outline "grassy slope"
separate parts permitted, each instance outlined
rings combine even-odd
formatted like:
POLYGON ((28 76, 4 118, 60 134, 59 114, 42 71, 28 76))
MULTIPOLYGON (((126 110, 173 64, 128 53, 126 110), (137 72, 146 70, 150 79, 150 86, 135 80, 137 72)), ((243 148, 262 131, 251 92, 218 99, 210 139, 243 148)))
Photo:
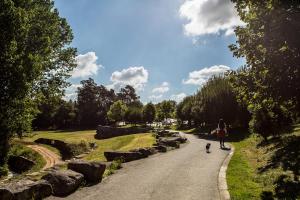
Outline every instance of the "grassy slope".
POLYGON ((102 161, 105 160, 103 153, 106 150, 128 150, 141 147, 147 147, 152 146, 155 142, 154 137, 149 133, 145 133, 129 135, 112 138, 108 139, 100 140, 93 139, 96 132, 95 130, 86 130, 84 131, 72 131, 68 132, 64 131, 40 131, 34 132, 33 136, 22 139, 27 142, 31 142, 39 138, 59 139, 71 143, 78 143, 81 141, 89 142, 93 142, 97 143, 98 147, 84 158, 88 160, 98 160, 102 161))
POLYGON ((24 157, 34 161, 35 163, 35 164, 32 169, 26 172, 27 173, 34 172, 38 171, 42 169, 46 163, 46 162, 42 156, 38 153, 31 149, 27 147, 22 144, 15 143, 13 144, 12 145, 9 154, 10 155, 20 156, 24 156, 24 157))
POLYGON ((230 162, 227 172, 227 180, 230 193, 232 199, 270 199, 274 198, 287 199, 292 199, 299 198, 299 178, 297 182, 295 177, 300 178, 296 175, 299 171, 299 151, 300 125, 295 127, 295 128, 293 133, 285 135, 281 138, 273 138, 267 143, 263 143, 261 139, 252 135, 243 140, 230 142, 235 146, 235 153, 230 162))

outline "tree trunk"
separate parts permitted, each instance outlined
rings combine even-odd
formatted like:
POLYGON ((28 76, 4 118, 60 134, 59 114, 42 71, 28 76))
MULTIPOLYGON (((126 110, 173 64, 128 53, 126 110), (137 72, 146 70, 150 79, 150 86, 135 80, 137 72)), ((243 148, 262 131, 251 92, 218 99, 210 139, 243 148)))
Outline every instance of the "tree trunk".
POLYGON ((4 131, 1 131, 0 134, 0 167, 5 165, 6 164, 6 160, 9 148, 8 133, 4 131))

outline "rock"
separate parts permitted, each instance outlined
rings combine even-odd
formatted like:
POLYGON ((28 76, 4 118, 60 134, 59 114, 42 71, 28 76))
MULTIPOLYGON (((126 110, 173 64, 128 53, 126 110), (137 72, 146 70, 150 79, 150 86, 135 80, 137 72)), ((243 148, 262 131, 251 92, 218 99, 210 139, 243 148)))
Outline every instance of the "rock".
POLYGON ((27 200, 38 199, 42 199, 51 195, 52 193, 52 188, 50 184, 46 181, 45 180, 41 180, 36 182, 34 182, 30 180, 22 180, 16 183, 12 183, 8 185, 9 190, 11 191, 14 197, 14 200, 27 200))
POLYGON ((113 151, 108 151, 104 152, 104 154, 105 158, 106 156, 107 161, 112 161, 118 159, 123 159, 125 163, 126 162, 129 162, 135 160, 142 159, 140 158, 145 158, 145 157, 142 153, 138 152, 129 152, 113 151))
POLYGON ((132 134, 143 133, 148 132, 150 129, 148 127, 142 128, 144 127, 131 127, 127 128, 117 127, 105 126, 99 125, 97 128, 96 134, 95 137, 94 135, 95 139, 105 139, 120 136, 132 134))
POLYGON ((168 148, 166 146, 162 145, 159 145, 154 147, 158 152, 167 152, 168 148))
POLYGON ((180 146, 180 141, 177 140, 179 139, 175 137, 169 138, 169 137, 167 138, 163 137, 165 138, 161 138, 158 140, 158 144, 160 144, 172 147, 179 148, 180 146))
POLYGON ((0 200, 13 200, 14 196, 12 192, 8 189, 6 188, 0 188, 0 200))
POLYGON ((132 150, 129 152, 138 152, 142 154, 143 154, 144 157, 147 157, 156 153, 157 153, 157 150, 153 147, 144 147, 146 148, 141 148, 132 150))
POLYGON ((10 157, 9 155, 8 163, 10 170, 14 172, 21 173, 30 170, 35 164, 35 162, 22 156, 17 156, 11 155, 10 157))
POLYGON ((102 179, 103 174, 106 168, 106 166, 104 163, 98 162, 89 162, 81 160, 74 160, 68 163, 68 169, 70 169, 76 172, 83 174, 85 179, 90 183, 93 183, 100 182, 102 179))
POLYGON ((71 170, 61 170, 63 171, 54 170, 43 176, 42 178, 50 183, 52 187, 54 196, 59 196, 61 197, 66 196, 72 193, 73 192, 80 186, 84 179, 84 177, 82 174, 75 172, 71 170))

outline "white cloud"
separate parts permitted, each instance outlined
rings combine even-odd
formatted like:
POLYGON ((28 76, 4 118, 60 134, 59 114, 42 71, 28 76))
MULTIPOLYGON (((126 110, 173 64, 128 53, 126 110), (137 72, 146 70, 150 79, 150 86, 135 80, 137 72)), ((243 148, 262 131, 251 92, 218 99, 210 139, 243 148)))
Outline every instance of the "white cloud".
POLYGON ((162 98, 164 96, 161 94, 159 95, 152 95, 148 97, 149 99, 153 100, 157 100, 162 98))
POLYGON ((113 72, 110 78, 110 79, 112 82, 112 84, 107 86, 109 88, 113 88, 116 90, 118 90, 126 85, 130 85, 134 87, 137 91, 142 91, 145 85, 148 81, 148 71, 142 66, 139 67, 130 67, 126 69, 120 70, 122 71, 117 71, 113 72))
POLYGON ((160 86, 153 89, 152 92, 153 93, 165 93, 169 91, 169 83, 167 82, 163 82, 160 86))
POLYGON ((77 96, 77 93, 76 92, 78 87, 81 87, 81 84, 72 84, 72 85, 67 88, 66 87, 64 99, 66 100, 70 100, 70 99, 74 100, 77 96))
POLYGON ((177 94, 171 95, 171 99, 177 102, 179 102, 183 100, 187 95, 184 93, 181 93, 177 94))
POLYGON ((223 65, 217 65, 206 68, 204 68, 198 71, 194 71, 189 73, 189 76, 187 80, 185 80, 181 81, 185 84, 199 85, 203 85, 209 78, 215 75, 219 75, 224 73, 229 70, 230 70, 230 67, 223 65))
POLYGON ((208 34, 217 34, 221 32, 221 31, 225 31, 225 35, 229 35, 234 33, 233 31, 236 26, 241 26, 245 24, 240 20, 235 7, 233 3, 229 0, 186 0, 180 7, 179 13, 182 18, 187 19, 187 23, 184 26, 184 30, 186 35, 191 36, 198 36, 208 34))
POLYGON ((96 52, 87 52, 89 53, 79 55, 74 59, 76 59, 77 67, 71 72, 72 78, 83 78, 98 74, 97 73, 97 72, 102 66, 97 64, 97 60, 98 58, 95 53, 96 52))

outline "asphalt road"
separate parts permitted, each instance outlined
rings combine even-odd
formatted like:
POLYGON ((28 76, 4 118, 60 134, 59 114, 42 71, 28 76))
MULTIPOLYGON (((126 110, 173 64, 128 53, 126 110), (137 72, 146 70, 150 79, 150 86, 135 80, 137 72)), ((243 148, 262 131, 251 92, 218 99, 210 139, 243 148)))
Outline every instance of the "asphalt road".
MULTIPOLYGON (((189 143, 179 149, 162 154, 158 154, 142 160, 135 161, 125 164, 123 169, 120 170, 115 174, 106 179, 99 184, 89 187, 82 188, 63 199, 78 200, 166 200, 212 200, 219 199, 219 194, 217 185, 218 177, 218 173, 222 163, 229 151, 220 150, 218 142, 199 139, 195 136, 191 135, 186 135, 189 141, 189 143), (206 153, 205 146, 207 142, 211 142, 211 153, 206 153)), ((55 197, 51 197, 48 199, 62 199, 55 197)))

